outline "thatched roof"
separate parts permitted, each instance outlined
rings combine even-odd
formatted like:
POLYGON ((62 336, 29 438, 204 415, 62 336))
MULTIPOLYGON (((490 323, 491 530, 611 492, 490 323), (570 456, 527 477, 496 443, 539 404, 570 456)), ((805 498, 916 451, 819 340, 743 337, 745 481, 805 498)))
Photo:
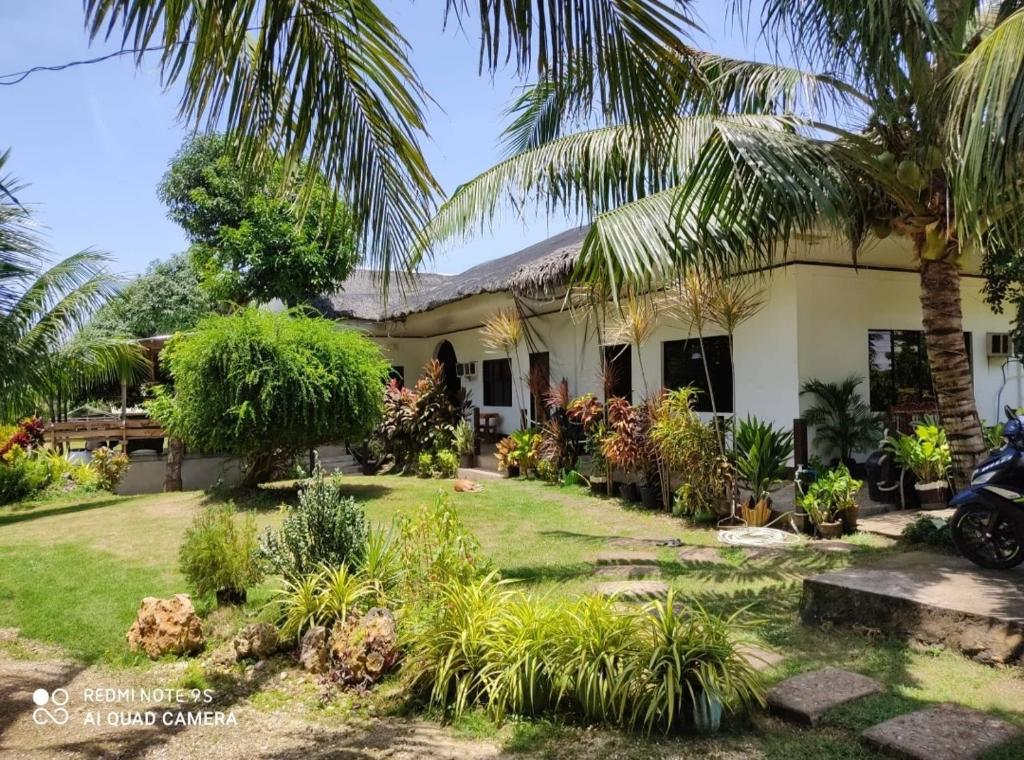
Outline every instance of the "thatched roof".
POLYGON ((510 291, 523 296, 539 298, 552 297, 563 286, 580 250, 587 228, 583 227, 566 231, 512 254, 485 262, 456 275, 445 275, 426 273, 417 274, 405 293, 392 292, 386 306, 382 303, 379 284, 371 270, 355 270, 344 283, 340 292, 316 300, 314 304, 325 316, 366 321, 381 321, 401 318, 410 314, 427 311, 475 295, 510 291))

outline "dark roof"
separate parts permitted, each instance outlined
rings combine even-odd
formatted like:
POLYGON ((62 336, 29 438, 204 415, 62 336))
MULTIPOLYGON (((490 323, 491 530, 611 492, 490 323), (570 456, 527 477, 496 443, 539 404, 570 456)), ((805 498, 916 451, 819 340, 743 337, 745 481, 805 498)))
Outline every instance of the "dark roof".
POLYGON ((414 276, 413 283, 404 293, 392 292, 386 309, 382 303, 379 284, 373 271, 362 269, 354 271, 345 282, 340 292, 318 299, 313 305, 328 317, 375 321, 400 318, 410 314, 426 311, 470 296, 514 290, 525 295, 551 295, 556 285, 565 280, 579 252, 587 227, 579 227, 561 233, 509 255, 482 263, 456 275, 421 273, 414 276))

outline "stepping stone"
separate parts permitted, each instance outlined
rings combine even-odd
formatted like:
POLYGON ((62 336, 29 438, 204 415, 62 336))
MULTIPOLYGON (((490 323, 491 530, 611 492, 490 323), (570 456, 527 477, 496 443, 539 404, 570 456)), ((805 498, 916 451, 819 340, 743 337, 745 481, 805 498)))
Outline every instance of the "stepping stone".
POLYGON ((653 552, 639 551, 617 551, 615 552, 602 552, 597 555, 595 563, 599 566, 630 565, 632 566, 641 565, 657 566, 660 564, 657 556, 653 552))
POLYGON ((1020 728, 994 717, 959 705, 941 705, 896 717, 865 730, 861 736, 872 746, 895 755, 916 760, 966 760, 977 757, 1019 735, 1020 728))
POLYGON ((742 552, 747 560, 758 560, 775 558, 785 553, 784 549, 769 547, 759 547, 755 548, 747 547, 742 547, 742 552))
POLYGON ((681 550, 678 555, 681 562, 688 562, 722 564, 728 562, 715 547, 692 546, 681 550))
POLYGON ((661 577, 661 569, 654 565, 622 564, 610 564, 600 566, 595 569, 594 574, 601 577, 628 579, 635 579, 648 577, 661 577))
POLYGON ((856 549, 853 545, 847 542, 830 540, 825 540, 821 541, 813 541, 806 544, 810 549, 825 553, 851 553, 856 549))
POLYGON ((624 601, 633 601, 640 602, 663 598, 667 595, 669 588, 668 584, 662 581, 654 580, 642 580, 630 581, 611 581, 598 584, 597 589, 598 593, 607 597, 615 596, 624 601))
POLYGON ((659 547, 675 547, 682 546, 683 542, 678 539, 670 538, 642 538, 616 537, 607 540, 608 545, 612 546, 628 548, 659 547))
POLYGON ((834 668, 828 668, 788 678, 772 687, 767 694, 767 702, 770 709, 790 719, 813 727, 825 712, 835 707, 865 696, 879 693, 884 689, 879 682, 860 674, 834 668))
POLYGON ((785 658, 782 654, 774 651, 765 649, 755 645, 749 644, 739 644, 737 649, 742 657, 757 671, 764 671, 772 668, 783 662, 785 658))

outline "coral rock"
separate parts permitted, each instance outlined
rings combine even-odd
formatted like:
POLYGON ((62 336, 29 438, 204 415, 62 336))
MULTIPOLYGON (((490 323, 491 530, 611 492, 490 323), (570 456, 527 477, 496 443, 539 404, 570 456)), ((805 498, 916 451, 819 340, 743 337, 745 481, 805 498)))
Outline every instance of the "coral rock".
POLYGON ((382 608, 372 608, 362 617, 352 616, 343 623, 336 623, 330 636, 330 652, 333 666, 338 669, 341 681, 347 685, 366 686, 376 682, 394 665, 398 658, 397 629, 392 611, 382 608))
POLYGON ((236 636, 233 641, 234 650, 239 660, 248 658, 257 659, 264 659, 276 653, 279 647, 279 639, 277 631, 273 625, 264 622, 246 625, 236 636))
POLYGON ((127 633, 127 641, 131 651, 144 651, 152 660, 167 654, 179 655, 196 653, 204 647, 204 640, 201 621, 195 611, 189 595, 178 594, 170 598, 162 599, 147 597, 142 600, 135 622, 127 633))
POLYGON ((327 668, 328 654, 326 629, 322 626, 314 626, 306 631, 300 642, 299 659, 301 666, 306 670, 313 673, 323 673, 327 668))

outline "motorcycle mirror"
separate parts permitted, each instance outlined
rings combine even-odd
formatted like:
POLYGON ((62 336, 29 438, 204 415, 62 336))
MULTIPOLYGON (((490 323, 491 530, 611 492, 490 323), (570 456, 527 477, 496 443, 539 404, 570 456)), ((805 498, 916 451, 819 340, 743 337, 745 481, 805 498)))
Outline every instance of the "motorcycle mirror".
POLYGON ((1018 416, 1015 410, 1008 404, 1003 408, 1008 419, 1013 420, 1017 420, 1018 416))

